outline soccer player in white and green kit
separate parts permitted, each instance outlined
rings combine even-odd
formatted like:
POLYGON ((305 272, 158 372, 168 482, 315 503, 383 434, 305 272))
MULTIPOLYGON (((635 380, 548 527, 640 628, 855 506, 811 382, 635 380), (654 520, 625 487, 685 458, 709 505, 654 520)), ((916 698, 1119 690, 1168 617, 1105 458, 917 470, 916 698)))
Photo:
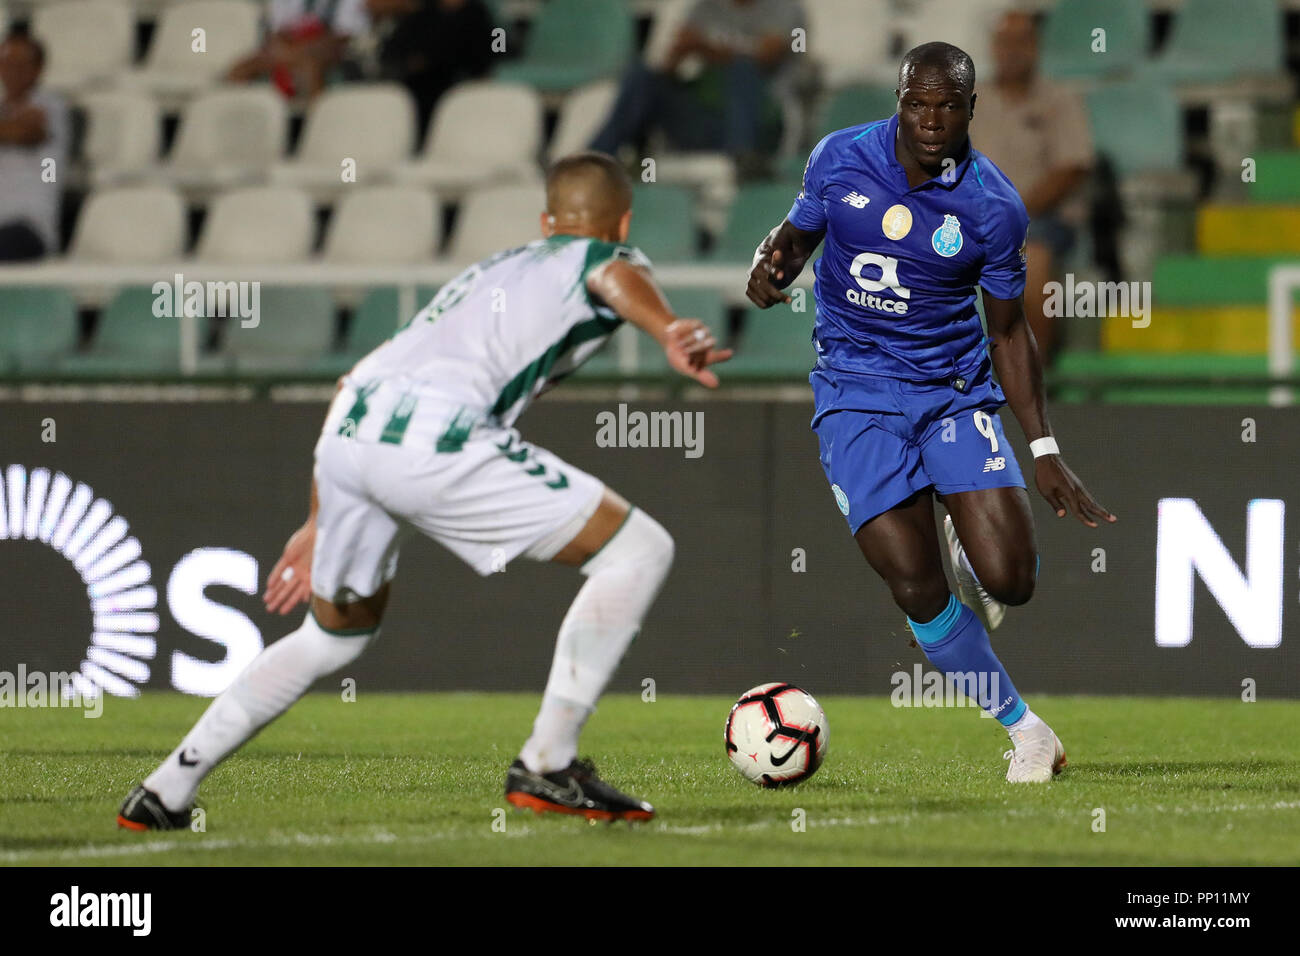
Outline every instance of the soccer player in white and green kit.
POLYGON ((586 580, 560 626, 553 664, 533 731, 506 775, 506 797, 515 806, 602 819, 650 819, 654 809, 602 781, 589 762, 577 759, 578 735, 662 586, 673 559, 673 539, 657 522, 585 472, 521 438, 513 424, 537 395, 592 355, 625 319, 657 339, 674 369, 710 388, 719 383, 708 366, 730 357, 700 320, 677 317, 651 278, 646 257, 625 243, 631 218, 631 185, 617 164, 605 154, 587 152, 560 159, 549 171, 541 239, 500 253, 463 271, 387 342, 361 360, 341 382, 316 447, 311 513, 271 572, 265 599, 269 610, 285 613, 306 599, 311 611, 298 629, 267 647, 213 703, 167 759, 126 798, 117 822, 136 830, 185 827, 200 783, 214 767, 295 702, 315 681, 355 660, 378 634, 402 540, 412 530, 430 536, 486 576, 517 556, 578 567, 586 580))

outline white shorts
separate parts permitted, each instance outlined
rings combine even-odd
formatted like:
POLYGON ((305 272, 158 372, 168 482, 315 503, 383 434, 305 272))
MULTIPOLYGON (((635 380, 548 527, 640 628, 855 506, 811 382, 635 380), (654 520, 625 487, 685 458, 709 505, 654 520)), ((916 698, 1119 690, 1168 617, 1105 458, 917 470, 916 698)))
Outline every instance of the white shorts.
POLYGON ((522 441, 516 429, 478 426, 457 452, 438 452, 427 442, 392 444, 340 436, 327 427, 316 446, 314 474, 318 493, 317 534, 312 569, 312 592, 334 603, 345 603, 374 594, 395 575, 401 541, 413 530, 433 538, 484 576, 504 569, 507 562, 522 554, 539 561, 551 560, 582 528, 600 504, 604 483, 545 450, 522 441))

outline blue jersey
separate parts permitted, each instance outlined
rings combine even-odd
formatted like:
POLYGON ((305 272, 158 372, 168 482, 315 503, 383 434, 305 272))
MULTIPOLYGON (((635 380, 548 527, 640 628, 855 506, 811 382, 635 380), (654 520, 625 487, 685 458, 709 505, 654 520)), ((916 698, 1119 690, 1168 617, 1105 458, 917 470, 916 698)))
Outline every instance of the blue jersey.
POLYGON ((987 356, 987 343, 975 305, 976 283, 997 299, 1015 299, 1024 291, 1027 212, 1013 185, 989 159, 971 146, 964 159, 939 176, 912 188, 895 153, 898 116, 891 119, 832 132, 813 149, 805 170, 803 187, 787 218, 802 231, 826 231, 822 255, 814 265, 816 310, 814 341, 822 367, 920 381, 947 379, 976 371, 987 356))

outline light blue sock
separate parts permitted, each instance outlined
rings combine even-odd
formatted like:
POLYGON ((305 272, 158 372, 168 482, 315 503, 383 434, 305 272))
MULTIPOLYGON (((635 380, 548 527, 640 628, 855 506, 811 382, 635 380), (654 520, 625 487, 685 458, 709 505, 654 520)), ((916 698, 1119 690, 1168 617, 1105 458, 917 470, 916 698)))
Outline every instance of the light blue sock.
POLYGON ((911 628, 928 660, 945 675, 956 678, 967 690, 968 695, 1006 727, 1016 722, 1027 709, 1005 669, 992 650, 988 634, 973 612, 950 594, 948 605, 934 620, 922 623, 908 619, 911 628))

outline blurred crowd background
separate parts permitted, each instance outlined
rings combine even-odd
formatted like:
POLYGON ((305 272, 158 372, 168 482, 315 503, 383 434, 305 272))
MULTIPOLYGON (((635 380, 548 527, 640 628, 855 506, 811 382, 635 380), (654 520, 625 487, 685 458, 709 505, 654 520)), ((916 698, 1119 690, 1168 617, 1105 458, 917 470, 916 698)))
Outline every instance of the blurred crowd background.
MULTIPOLYGON (((812 297, 803 316, 746 309, 743 274, 756 243, 790 208, 810 148, 829 131, 890 116, 900 56, 921 41, 948 40, 972 54, 978 72, 972 138, 1015 182, 1032 216, 1026 308, 1052 368, 1056 396, 1165 401, 1252 400, 1264 394, 1268 271, 1300 255, 1300 124, 1296 110, 1300 0, 354 0, 0 0, 0 375, 6 379, 165 378, 181 374, 179 323, 156 315, 148 270, 167 282, 187 264, 247 269, 316 263, 321 281, 263 282, 259 334, 241 335, 214 316, 203 318, 201 375, 318 376, 337 374, 407 318, 385 266, 430 266, 420 302, 459 265, 537 236, 545 163, 575 149, 598 148, 620 156, 637 184, 631 239, 659 266, 677 311, 715 323, 741 351, 727 371, 730 380, 801 380, 811 365, 812 297), (1121 314, 1054 316, 1043 289, 1068 282, 1150 282, 1149 323, 1121 314), (341 267, 354 268, 345 284, 324 281, 341 267), (373 281, 356 281, 355 268, 376 270, 373 281)), ((592 379, 663 375, 653 347, 620 341, 581 373, 592 379)))

